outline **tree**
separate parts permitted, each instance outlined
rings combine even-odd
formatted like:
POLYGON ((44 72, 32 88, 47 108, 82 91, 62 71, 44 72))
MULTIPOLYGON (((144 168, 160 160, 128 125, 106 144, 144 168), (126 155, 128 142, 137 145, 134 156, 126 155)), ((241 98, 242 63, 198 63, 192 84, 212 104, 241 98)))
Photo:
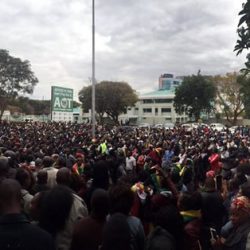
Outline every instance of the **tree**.
MULTIPOLYGON (((236 51, 238 55, 244 51, 242 50, 248 50, 250 47, 250 0, 248 0, 242 5, 242 9, 239 13, 239 16, 241 16, 238 25, 238 30, 237 30, 239 38, 236 43, 236 45, 234 51, 236 51)), ((247 55, 247 60, 245 64, 246 68, 242 70, 247 74, 250 73, 250 54, 247 55)))
POLYGON ((250 117, 250 76, 245 74, 243 74, 238 76, 238 83, 239 83, 241 87, 241 91, 243 94, 243 102, 245 109, 245 117, 249 119, 250 117))
POLYGON ((207 113, 211 111, 213 107, 213 103, 215 96, 216 89, 212 83, 211 78, 203 76, 199 73, 195 75, 185 77, 182 83, 175 91, 174 106, 178 114, 181 114, 185 112, 191 117, 194 116, 197 121, 200 117, 201 112, 205 112, 207 113))
POLYGON ((4 111, 9 103, 14 99, 21 93, 25 94, 26 93, 30 94, 33 93, 34 88, 38 81, 31 69, 30 63, 27 60, 23 61, 19 58, 12 57, 7 50, 0 50, 0 121, 4 111))
POLYGON ((244 110, 244 94, 241 82, 241 76, 236 73, 229 73, 225 75, 227 76, 215 76, 213 79, 215 85, 217 90, 216 95, 216 103, 217 103, 222 114, 226 116, 227 121, 233 125, 236 125, 238 117, 243 114, 244 110))
MULTIPOLYGON (((102 81, 96 85, 96 112, 99 116, 100 122, 102 122, 105 114, 112 120, 116 123, 118 123, 118 116, 126 111, 127 107, 135 104, 137 100, 137 96, 135 92, 128 83, 122 82, 102 81)), ((79 99, 82 103, 84 111, 87 112, 91 108, 91 104, 92 90, 91 86, 83 88, 79 93, 79 99)))

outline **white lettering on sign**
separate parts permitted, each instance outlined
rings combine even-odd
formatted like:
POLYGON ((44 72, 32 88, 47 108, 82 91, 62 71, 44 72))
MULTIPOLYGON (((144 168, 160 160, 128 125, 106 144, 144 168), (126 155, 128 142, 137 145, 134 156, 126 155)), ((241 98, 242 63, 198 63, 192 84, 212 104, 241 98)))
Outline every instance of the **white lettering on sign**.
POLYGON ((54 107, 56 107, 60 108, 60 101, 59 97, 57 97, 55 98, 54 107))
POLYGON ((71 107, 71 105, 72 99, 68 98, 62 98, 61 101, 59 97, 55 97, 54 105, 54 109, 55 108, 70 109, 71 107))

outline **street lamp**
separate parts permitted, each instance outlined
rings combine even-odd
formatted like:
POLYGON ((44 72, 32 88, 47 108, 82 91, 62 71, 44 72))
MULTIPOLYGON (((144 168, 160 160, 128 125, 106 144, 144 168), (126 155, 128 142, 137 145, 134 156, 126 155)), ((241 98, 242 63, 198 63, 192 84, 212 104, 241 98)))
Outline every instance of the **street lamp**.
POLYGON ((94 140, 95 136, 95 0, 92 0, 92 107, 91 111, 92 129, 92 137, 94 140))

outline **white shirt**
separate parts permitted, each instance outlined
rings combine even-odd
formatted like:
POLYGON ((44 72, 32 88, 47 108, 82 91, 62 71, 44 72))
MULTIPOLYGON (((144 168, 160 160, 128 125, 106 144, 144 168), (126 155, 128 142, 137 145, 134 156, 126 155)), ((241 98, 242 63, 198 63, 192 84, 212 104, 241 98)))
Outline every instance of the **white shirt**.
POLYGON ((128 157, 126 157, 126 170, 128 171, 132 171, 136 165, 136 161, 134 157, 132 156, 128 157))

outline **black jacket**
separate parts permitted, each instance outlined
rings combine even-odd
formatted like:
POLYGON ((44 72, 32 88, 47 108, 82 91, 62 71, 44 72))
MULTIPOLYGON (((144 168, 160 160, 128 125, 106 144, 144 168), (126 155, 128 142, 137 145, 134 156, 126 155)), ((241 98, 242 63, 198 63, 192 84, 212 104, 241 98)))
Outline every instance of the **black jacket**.
POLYGON ((224 224, 224 219, 226 216, 226 210, 223 204, 223 199, 219 192, 215 191, 211 191, 213 192, 203 192, 201 193, 202 197, 202 215, 204 226, 209 227, 215 228, 219 234, 221 228, 224 224))
POLYGON ((52 237, 48 233, 36 226, 31 224, 24 215, 20 214, 8 214, 0 217, 0 249, 3 250, 53 250, 55 249, 52 237))

